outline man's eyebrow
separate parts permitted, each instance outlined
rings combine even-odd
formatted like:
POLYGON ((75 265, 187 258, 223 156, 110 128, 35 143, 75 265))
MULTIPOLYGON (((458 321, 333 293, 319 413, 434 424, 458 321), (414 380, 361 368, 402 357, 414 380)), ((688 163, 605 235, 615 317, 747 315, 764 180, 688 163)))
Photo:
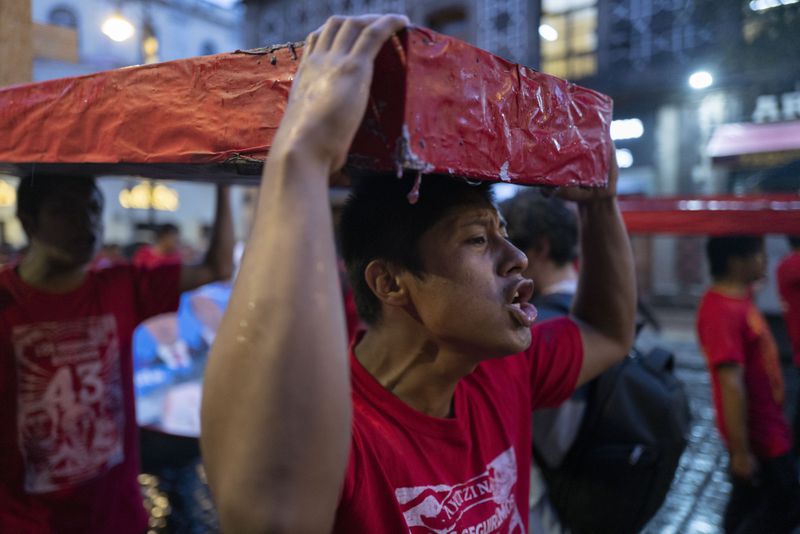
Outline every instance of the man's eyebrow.
POLYGON ((480 215, 473 217, 469 218, 458 226, 462 228, 475 225, 488 226, 492 226, 497 219, 501 228, 506 228, 507 224, 504 218, 498 214, 497 216, 488 215, 488 214, 486 215, 480 215))

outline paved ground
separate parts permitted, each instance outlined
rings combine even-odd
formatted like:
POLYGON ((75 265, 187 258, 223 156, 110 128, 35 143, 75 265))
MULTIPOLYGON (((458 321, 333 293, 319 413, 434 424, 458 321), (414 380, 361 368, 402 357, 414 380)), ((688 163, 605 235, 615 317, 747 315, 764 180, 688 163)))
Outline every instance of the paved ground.
MULTIPOLYGON (((659 344, 671 349, 676 356, 677 376, 683 381, 688 393, 693 420, 688 444, 671 489, 663 506, 643 531, 647 534, 713 534, 722 532, 721 519, 730 487, 726 474, 728 458, 716 429, 709 377, 702 354, 698 348, 694 332, 694 312, 690 310, 675 310, 668 309, 657 311, 663 325, 660 335, 649 331, 642 332, 641 345, 659 344)), ((787 388, 787 400, 792 401, 797 393, 794 374, 785 369, 787 388)))

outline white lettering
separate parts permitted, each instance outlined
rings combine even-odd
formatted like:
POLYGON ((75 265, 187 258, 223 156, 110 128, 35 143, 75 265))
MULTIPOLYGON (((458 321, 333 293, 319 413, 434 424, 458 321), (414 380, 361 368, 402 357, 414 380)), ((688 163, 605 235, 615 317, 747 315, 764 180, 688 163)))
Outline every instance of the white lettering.
POLYGON ((780 120, 780 112, 777 95, 763 95, 758 97, 757 97, 755 110, 752 115, 753 122, 760 123, 780 120))
POLYGON ((105 388, 100 376, 102 365, 100 362, 87 362, 77 366, 76 371, 81 380, 80 397, 82 403, 89 404, 99 401, 103 396, 105 388))
POLYGON ((784 120, 792 120, 796 118, 800 118, 800 91, 796 92, 784 93, 781 98, 782 112, 784 120))
POLYGON ((54 405, 64 410, 68 409, 76 403, 73 389, 72 378, 68 367, 62 367, 57 370, 47 387, 43 399, 45 404, 54 405))

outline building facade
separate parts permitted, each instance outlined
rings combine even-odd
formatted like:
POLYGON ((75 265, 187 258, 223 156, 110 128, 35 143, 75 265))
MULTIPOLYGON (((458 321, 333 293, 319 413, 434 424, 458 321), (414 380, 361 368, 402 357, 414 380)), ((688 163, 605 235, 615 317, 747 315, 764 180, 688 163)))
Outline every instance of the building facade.
MULTIPOLYGON (((31 11, 33 22, 33 82, 80 75, 128 66, 231 51, 244 47, 242 7, 231 2, 215 2, 200 0, 32 0, 31 11), (112 17, 122 18, 130 24, 129 35, 111 32, 117 41, 105 33, 105 26, 112 17)), ((104 216, 106 242, 122 245, 151 239, 149 228, 158 223, 171 222, 180 225, 184 242, 198 249, 204 246, 213 213, 213 185, 184 182, 151 183, 140 177, 126 177, 101 177, 99 183, 106 200, 104 216), (146 189, 155 192, 146 199, 141 195, 146 189)), ((25 238, 14 213, 14 177, 5 177, 0 185, 0 234, 3 242, 19 248, 25 244, 25 238)), ((246 192, 236 187, 232 200, 238 209, 245 201, 246 192)), ((245 220, 237 222, 237 235, 246 235, 245 220)))
MULTIPOLYGON (((623 121, 616 133, 621 193, 649 196, 688 196, 735 193, 800 192, 800 170, 790 162, 800 160, 800 72, 797 61, 800 56, 800 4, 789 0, 484 0, 244 0, 247 11, 246 44, 252 47, 302 39, 334 13, 398 12, 408 14, 412 22, 452 35, 506 58, 607 93, 615 99, 614 118, 623 121), (790 129, 797 142, 793 149, 766 143, 743 151, 726 145, 726 132, 769 121, 790 129)), ((641 294, 654 299, 694 303, 708 282, 702 238, 662 236, 634 236, 641 294)), ((782 237, 768 237, 769 270, 788 248, 782 237)), ((758 298, 766 311, 779 312, 772 280, 758 298)))

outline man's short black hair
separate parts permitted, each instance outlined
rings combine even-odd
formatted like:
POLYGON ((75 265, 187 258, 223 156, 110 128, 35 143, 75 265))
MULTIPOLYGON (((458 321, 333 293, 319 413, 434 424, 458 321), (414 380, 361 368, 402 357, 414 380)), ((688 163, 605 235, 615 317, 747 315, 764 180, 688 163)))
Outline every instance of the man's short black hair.
POLYGON ((179 234, 179 227, 172 223, 165 223, 157 226, 154 231, 155 236, 156 240, 158 240, 165 236, 172 234, 179 234))
POLYGON ((800 248, 800 235, 788 235, 787 239, 791 247, 791 248, 796 249, 800 248))
POLYGON ((543 196, 537 189, 526 189, 501 204, 501 211, 506 219, 509 238, 517 247, 524 251, 536 248, 541 238, 547 239, 550 245, 550 259, 560 267, 576 259, 578 248, 578 224, 576 215, 561 198, 543 196))
POLYGON ((763 238, 759 236, 745 235, 737 235, 735 236, 713 237, 708 240, 706 247, 707 256, 709 261, 710 271, 712 278, 717 279, 725 276, 729 274, 729 260, 732 258, 748 258, 754 256, 763 251, 763 238))
POLYGON ((406 197, 414 186, 415 176, 408 176, 398 179, 395 175, 381 174, 371 174, 353 177, 353 190, 342 211, 340 229, 342 251, 359 316, 367 325, 374 325, 380 320, 381 303, 366 283, 364 273, 367 266, 373 260, 382 259, 403 269, 420 278, 425 274, 419 252, 419 243, 422 236, 454 207, 467 204, 494 203, 489 183, 471 184, 460 178, 438 175, 426 175, 422 177, 418 201, 412 205, 406 197))
POLYGON ((24 215, 31 217, 35 220, 38 216, 40 208, 46 199, 60 191, 69 184, 86 183, 96 187, 95 178, 90 175, 72 175, 68 176, 36 172, 21 177, 17 189, 17 203, 16 210, 17 216, 24 215))

